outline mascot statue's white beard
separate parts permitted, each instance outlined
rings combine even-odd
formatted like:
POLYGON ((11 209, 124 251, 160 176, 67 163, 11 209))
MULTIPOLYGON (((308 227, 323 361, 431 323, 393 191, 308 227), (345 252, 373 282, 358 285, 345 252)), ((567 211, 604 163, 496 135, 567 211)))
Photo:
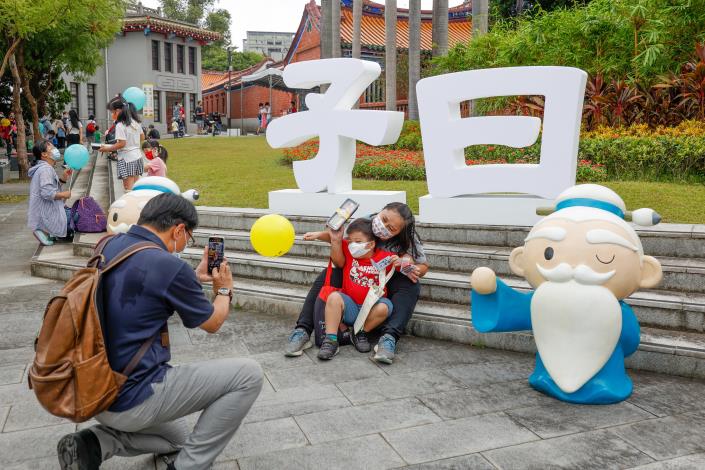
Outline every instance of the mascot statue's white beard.
POLYGON ((531 321, 538 352, 550 376, 563 392, 572 393, 578 390, 604 366, 614 351, 622 331, 622 317, 620 304, 612 292, 601 285, 611 278, 614 272, 598 273, 587 266, 580 265, 574 269, 568 264, 563 263, 552 269, 538 268, 543 277, 547 280, 536 289, 531 302, 531 321))

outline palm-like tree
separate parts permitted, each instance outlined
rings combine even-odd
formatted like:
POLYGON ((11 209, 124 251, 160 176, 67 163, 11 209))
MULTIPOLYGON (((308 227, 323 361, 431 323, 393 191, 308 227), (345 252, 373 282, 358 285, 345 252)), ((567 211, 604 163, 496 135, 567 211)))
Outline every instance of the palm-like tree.
POLYGON ((353 0, 353 27, 352 50, 352 57, 358 59, 361 57, 361 30, 362 12, 363 0, 353 0))
POLYGON ((472 20, 473 38, 488 32, 488 0, 474 0, 472 3, 472 20))
POLYGON ((448 0, 434 0, 433 4, 432 35, 432 56, 435 57, 447 54, 448 50, 448 0))
POLYGON ((418 106, 416 94, 416 85, 420 78, 420 37, 421 17, 420 0, 409 0, 409 43, 408 47, 409 67, 408 102, 408 118, 411 120, 418 120, 418 106))
POLYGON ((341 57, 340 23, 341 13, 341 4, 340 0, 332 0, 331 17, 331 46, 332 52, 331 57, 336 58, 341 57))
POLYGON ((396 38, 397 16, 397 4, 396 0, 386 0, 385 5, 385 92, 386 110, 396 111, 397 107, 397 91, 396 87, 397 73, 397 55, 396 38))

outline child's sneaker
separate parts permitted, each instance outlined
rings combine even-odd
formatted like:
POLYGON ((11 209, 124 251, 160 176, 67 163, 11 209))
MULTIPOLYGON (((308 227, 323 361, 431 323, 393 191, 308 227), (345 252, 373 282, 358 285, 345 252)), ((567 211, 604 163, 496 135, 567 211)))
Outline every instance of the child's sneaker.
POLYGON ((356 335, 352 335, 352 340, 354 345, 357 350, 362 353, 366 353, 370 352, 371 348, 368 337, 366 332, 361 331, 356 335))
POLYGON ((393 336, 389 334, 384 334, 380 339, 378 343, 374 348, 375 352, 374 360, 381 363, 390 364, 393 362, 395 355, 396 340, 393 336))
POLYGON ((34 236, 40 243, 41 244, 45 246, 52 246, 54 243, 46 233, 41 230, 38 229, 33 231, 34 236))
POLYGON ((302 356, 304 350, 312 347, 312 342, 309 334, 302 328, 295 328, 291 334, 290 334, 285 352, 285 356, 290 357, 302 356))
POLYGON ((334 341, 327 337, 324 339, 319 351, 317 357, 322 360, 329 360, 333 358, 337 354, 339 350, 339 346, 337 341, 334 341))

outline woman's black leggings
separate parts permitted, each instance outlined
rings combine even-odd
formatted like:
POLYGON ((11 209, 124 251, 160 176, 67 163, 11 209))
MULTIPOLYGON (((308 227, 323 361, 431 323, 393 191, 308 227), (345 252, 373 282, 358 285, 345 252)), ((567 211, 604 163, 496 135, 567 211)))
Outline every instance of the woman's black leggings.
MULTIPOLYGON (((388 298, 393 302, 393 311, 391 316, 381 327, 382 334, 391 334, 397 340, 403 334, 416 306, 420 292, 420 283, 414 283, 406 276, 397 271, 386 285, 388 298)), ((314 323, 314 306, 319 293, 325 282, 325 268, 316 279, 307 295, 299 317, 296 326, 305 329, 309 334, 313 331, 314 323)), ((343 273, 342 269, 333 268, 331 278, 331 285, 335 287, 342 287, 342 279, 343 273)))

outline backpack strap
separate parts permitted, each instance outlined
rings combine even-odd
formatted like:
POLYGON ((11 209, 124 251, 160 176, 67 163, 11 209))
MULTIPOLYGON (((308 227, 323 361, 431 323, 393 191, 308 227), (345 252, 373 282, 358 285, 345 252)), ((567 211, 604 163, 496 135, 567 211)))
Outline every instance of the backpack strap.
POLYGON ((108 242, 116 236, 115 234, 111 234, 105 236, 99 240, 94 250, 94 254, 87 263, 87 267, 94 267, 96 268, 102 264, 105 260, 103 255, 103 251, 108 242))
POLYGON ((123 371, 122 374, 129 377, 146 353, 151 346, 158 337, 161 337, 163 346, 168 347, 168 324, 165 322, 163 327, 160 330, 158 334, 148 339, 143 343, 127 365, 123 371), (165 335, 167 339, 167 344, 164 346, 164 339, 165 335))
MULTIPOLYGON (((156 244, 152 242, 141 242, 128 247, 117 255, 105 266, 101 270, 101 276, 111 270, 131 256, 141 251, 148 249, 157 249, 161 250, 162 248, 156 244)), ((102 253, 100 255, 102 258, 102 253)))

